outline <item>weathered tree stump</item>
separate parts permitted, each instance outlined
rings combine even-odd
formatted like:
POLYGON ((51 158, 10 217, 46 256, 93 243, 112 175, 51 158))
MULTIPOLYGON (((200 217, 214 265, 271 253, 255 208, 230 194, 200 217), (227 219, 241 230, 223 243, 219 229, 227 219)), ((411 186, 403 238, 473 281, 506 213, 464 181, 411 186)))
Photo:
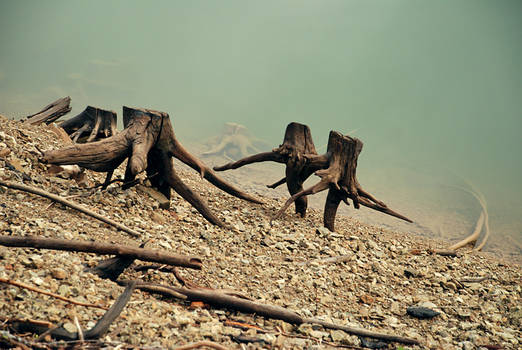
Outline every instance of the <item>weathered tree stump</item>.
POLYGON ((357 160, 364 144, 358 139, 343 135, 335 131, 331 131, 329 137, 326 155, 307 155, 308 164, 312 164, 316 167, 322 168, 314 173, 322 179, 318 183, 305 190, 299 192, 292 195, 274 217, 276 219, 281 216, 290 204, 304 196, 317 193, 324 190, 329 189, 325 205, 324 214, 324 226, 334 232, 334 223, 337 210, 340 203, 342 201, 349 205, 348 198, 352 199, 354 207, 358 209, 362 205, 412 223, 410 219, 388 208, 386 204, 376 199, 369 193, 363 190, 356 177, 357 160))
POLYGON ((23 122, 24 124, 37 125, 44 123, 49 124, 55 121, 64 115, 71 111, 70 103, 72 99, 68 96, 57 100, 46 106, 40 111, 32 115, 27 116, 27 119, 23 122))
POLYGON ((210 222, 221 227, 225 226, 223 222, 211 212, 207 205, 197 194, 187 187, 175 172, 172 157, 177 158, 197 171, 206 179, 220 189, 234 196, 256 203, 262 202, 243 192, 221 179, 208 167, 198 159, 189 153, 176 139, 171 122, 167 113, 146 109, 131 108, 123 106, 123 119, 125 128, 122 132, 97 142, 78 144, 61 149, 44 152, 43 161, 52 164, 75 164, 99 172, 111 172, 128 158, 124 181, 128 183, 132 181, 136 175, 146 170, 147 174, 155 174, 151 181, 154 186, 170 199, 170 188, 174 189, 178 194, 190 203, 210 222))
POLYGON ((98 140, 96 139, 106 138, 115 135, 117 132, 117 116, 115 112, 91 106, 87 106, 85 110, 76 116, 64 121, 59 126, 64 129, 74 142, 77 142, 84 134, 88 135, 84 142, 90 142, 98 140))
MULTIPOLYGON (((286 164, 285 177, 268 187, 275 188, 286 182, 289 193, 293 195, 302 191, 303 189, 302 185, 307 178, 323 166, 323 163, 309 163, 305 155, 312 156, 317 155, 309 126, 293 122, 287 125, 283 142, 279 147, 274 149, 270 152, 259 153, 222 166, 214 167, 214 170, 221 171, 232 169, 236 169, 245 165, 257 162, 272 161, 286 164)), ((306 196, 302 196, 295 201, 295 211, 303 217, 306 215, 307 204, 306 196)))

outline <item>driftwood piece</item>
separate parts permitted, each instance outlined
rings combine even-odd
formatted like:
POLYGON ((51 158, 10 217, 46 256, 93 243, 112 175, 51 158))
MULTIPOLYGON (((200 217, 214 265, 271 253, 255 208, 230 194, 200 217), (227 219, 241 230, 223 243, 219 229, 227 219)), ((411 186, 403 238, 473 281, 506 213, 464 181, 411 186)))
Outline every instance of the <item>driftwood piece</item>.
POLYGON ((88 307, 98 308, 106 310, 107 308, 103 306, 89 303, 85 303, 73 300, 74 299, 67 298, 55 293, 49 292, 39 288, 35 287, 19 282, 0 277, 0 283, 3 283, 26 289, 32 291, 58 299, 66 302, 71 304, 88 307))
POLYGON ((64 121, 60 123, 60 127, 64 129, 68 135, 72 138, 73 142, 77 142, 81 138, 86 142, 90 142, 115 135, 117 132, 117 116, 115 112, 91 106, 87 106, 86 109, 76 116, 64 121), (85 135, 89 135, 86 137, 82 137, 85 135))
POLYGON ((11 325, 17 332, 22 333, 28 332, 40 335, 45 332, 46 332, 56 339, 63 340, 76 340, 80 339, 80 333, 83 334, 83 338, 86 340, 98 339, 106 333, 114 320, 119 316, 129 300, 135 288, 136 282, 132 282, 127 284, 124 291, 102 317, 91 329, 85 331, 75 332, 68 332, 64 327, 59 327, 51 330, 47 327, 31 323, 16 323, 11 325))
POLYGON ((9 188, 16 189, 31 193, 45 197, 86 214, 119 229, 129 234, 134 237, 141 237, 140 233, 125 226, 113 220, 99 214, 81 205, 74 202, 68 200, 58 195, 53 194, 44 190, 18 183, 0 180, 0 186, 4 186, 9 188))
POLYGON ((210 222, 221 227, 225 227, 224 223, 210 210, 205 202, 181 180, 174 170, 172 157, 177 158, 197 171, 206 179, 220 189, 234 196, 256 203, 261 203, 261 201, 241 191, 218 177, 214 172, 198 159, 189 153, 179 142, 176 137, 169 117, 167 113, 144 109, 130 108, 123 106, 123 120, 125 128, 122 132, 97 142, 74 145, 63 149, 44 152, 43 161, 52 164, 77 164, 82 167, 101 172, 111 172, 128 158, 125 174, 125 182, 132 181, 136 175, 144 171, 149 175, 159 173, 151 181, 153 186, 170 199, 170 188, 174 189, 178 194, 190 203, 210 222))
MULTIPOLYGON (((305 155, 317 155, 309 126, 302 124, 294 122, 288 124, 285 133, 283 142, 279 147, 274 149, 270 152, 261 153, 246 157, 237 161, 220 166, 214 167, 214 170, 221 171, 238 168, 252 163, 270 161, 286 164, 285 177, 273 184, 267 186, 270 188, 275 188, 286 182, 289 193, 293 195, 302 191, 304 181, 316 171, 320 169, 323 164, 316 165, 308 163, 305 155)), ((297 213, 304 217, 306 213, 307 205, 307 200, 305 195, 295 201, 295 209, 297 213)))
POLYGON ((171 254, 158 250, 147 249, 115 244, 104 243, 88 241, 68 240, 45 238, 30 236, 19 237, 0 235, 0 245, 11 247, 28 247, 40 249, 46 249, 68 251, 94 253, 104 255, 116 255, 121 257, 138 259, 144 261, 154 262, 197 269, 201 269, 202 265, 201 259, 196 257, 171 254))
POLYGON ((67 97, 59 99, 46 106, 40 111, 32 115, 27 116, 27 119, 23 122, 24 124, 37 125, 44 123, 49 124, 55 121, 64 115, 71 111, 70 103, 71 99, 68 95, 67 97))
POLYGON ((219 350, 229 350, 229 348, 221 345, 217 343, 209 341, 201 341, 189 344, 180 346, 173 348, 173 350, 189 350, 196 349, 204 347, 205 348, 209 348, 219 350))
POLYGON ((324 226, 334 232, 334 223, 337 210, 341 200, 348 204, 348 198, 352 199, 354 207, 358 209, 362 205, 409 222, 413 222, 410 219, 388 208, 385 203, 378 200, 362 188, 356 177, 357 160, 364 144, 359 139, 340 134, 339 132, 331 131, 329 137, 326 155, 314 156, 307 156, 308 162, 322 169, 315 172, 321 179, 318 183, 291 196, 280 210, 276 214, 273 219, 278 219, 291 203, 304 196, 317 193, 329 189, 324 210, 324 226))
MULTIPOLYGON (((259 303, 245 299, 220 293, 210 290, 179 288, 148 283, 139 281, 136 285, 136 288, 143 290, 172 296, 177 298, 181 294, 191 301, 201 301, 214 306, 227 308, 247 313, 254 313, 261 316, 269 318, 282 320, 289 323, 297 325, 305 323, 317 324, 329 329, 333 329, 342 330, 350 334, 379 339, 391 342, 397 342, 405 344, 419 344, 419 340, 360 329, 347 326, 339 325, 317 319, 309 318, 305 318, 293 311, 277 306, 259 303)), ((128 281, 120 281, 119 283, 124 284, 129 283, 128 281)))
POLYGON ((483 248, 487 241, 489 237, 490 232, 489 227, 489 216, 487 208, 487 204, 485 198, 482 193, 475 188, 472 184, 468 184, 472 189, 458 188, 472 195, 479 203, 481 207, 481 213, 477 221, 475 228, 471 234, 460 241, 454 244, 447 249, 455 250, 463 247, 471 243, 475 243, 473 250, 475 251, 479 251, 483 248), (479 240, 480 234, 484 229, 485 233, 479 244, 479 240))

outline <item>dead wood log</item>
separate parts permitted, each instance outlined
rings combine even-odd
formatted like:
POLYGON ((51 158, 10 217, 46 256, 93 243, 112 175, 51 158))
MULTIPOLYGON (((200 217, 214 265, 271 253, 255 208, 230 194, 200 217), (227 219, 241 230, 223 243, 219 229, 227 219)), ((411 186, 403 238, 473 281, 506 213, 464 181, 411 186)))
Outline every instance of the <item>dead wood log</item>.
POLYGON ((94 253, 104 255, 116 255, 121 257, 138 259, 144 261, 154 262, 197 269, 201 269, 202 265, 201 259, 197 257, 171 254, 158 250, 139 248, 122 245, 87 241, 69 240, 55 239, 30 236, 19 237, 0 235, 0 245, 11 247, 28 247, 40 249, 46 249, 68 251, 94 253))
POLYGON ((218 177, 212 170, 186 150, 179 142, 175 136, 171 122, 167 113, 144 109, 130 108, 123 106, 123 120, 125 128, 122 132, 97 142, 74 145, 63 149, 44 152, 43 161, 52 164, 77 164, 82 167, 101 172, 111 172, 128 158, 125 174, 125 182, 133 181, 137 174, 146 171, 148 175, 159 173, 151 181, 153 186, 170 199, 170 188, 174 189, 178 194, 194 206, 208 221, 221 227, 225 227, 224 223, 210 211, 206 203, 181 180, 174 170, 172 157, 175 157, 199 172, 201 176, 222 190, 234 196, 256 203, 261 203, 261 201, 241 191, 218 177))
POLYGON ((76 142, 83 139, 86 142, 92 142, 98 139, 106 138, 115 135, 117 132, 117 116, 115 112, 91 106, 87 106, 86 109, 76 116, 62 122, 58 125, 65 130, 68 135, 72 138, 73 142, 76 142), (84 134, 89 136, 83 138, 84 134))
POLYGON ((34 114, 27 116, 27 119, 23 122, 24 124, 37 125, 44 123, 49 124, 57 120, 57 119, 71 111, 70 103, 72 99, 68 96, 57 100, 46 106, 40 111, 34 114))
POLYGON ((140 233, 112 220, 78 204, 74 202, 68 200, 62 197, 40 189, 22 184, 12 182, 4 181, 0 179, 0 186, 4 186, 10 188, 16 189, 35 194, 45 197, 86 214, 108 224, 117 228, 122 231, 127 233, 134 237, 139 237, 140 233))
MULTIPOLYGON (((293 311, 277 306, 259 303, 245 299, 243 299, 210 290, 179 288, 137 281, 136 288, 147 291, 172 296, 178 299, 180 294, 190 301, 202 301, 208 304, 219 307, 223 307, 247 313, 254 313, 261 316, 269 318, 282 320, 289 323, 297 325, 305 323, 317 324, 329 329, 333 329, 342 330, 350 334, 393 342, 397 342, 405 344, 419 344, 419 340, 360 329, 347 326, 339 325, 317 319, 303 317, 293 311)), ((121 284, 128 284, 130 281, 117 281, 121 284)))
MULTIPOLYGON (((237 161, 220 166, 214 167, 214 170, 221 171, 232 169, 236 169, 245 165, 257 162, 270 161, 286 164, 285 176, 286 177, 267 187, 271 188, 275 188, 286 182, 289 193, 293 195, 302 191, 304 181, 324 165, 321 163, 310 164, 306 156, 316 156, 317 154, 312 138, 310 128, 306 125, 294 122, 288 124, 285 133, 283 142, 279 147, 274 149, 270 152, 261 153, 246 157, 237 161)), ((303 217, 305 216, 307 207, 307 200, 305 195, 295 201, 295 211, 303 217)))
POLYGON ((327 189, 329 189, 325 205, 324 214, 324 226, 334 232, 334 223, 337 210, 341 200, 348 204, 348 198, 352 199, 354 207, 357 209, 362 205, 409 222, 413 222, 410 219, 388 208, 385 203, 378 200, 362 188, 356 177, 357 160, 364 144, 359 139, 348 136, 335 131, 331 131, 329 137, 326 155, 316 156, 307 156, 308 162, 322 169, 315 172, 321 179, 318 183, 291 196, 280 210, 276 214, 273 219, 278 219, 291 203, 292 203, 304 196, 317 193, 327 189))

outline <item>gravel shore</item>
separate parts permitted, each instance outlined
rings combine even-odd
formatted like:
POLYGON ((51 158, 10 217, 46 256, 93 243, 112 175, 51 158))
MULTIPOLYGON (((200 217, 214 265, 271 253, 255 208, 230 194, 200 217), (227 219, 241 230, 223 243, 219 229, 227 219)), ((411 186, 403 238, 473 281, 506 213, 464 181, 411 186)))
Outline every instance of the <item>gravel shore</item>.
MULTIPOLYGON (((103 181, 104 175, 86 171, 87 189, 74 180, 47 173, 47 166, 39 162, 40 150, 61 148, 63 144, 51 130, 44 126, 27 126, 0 116, 0 179, 24 183, 66 197, 141 233, 138 240, 97 220, 44 198, 0 186, 0 233, 4 235, 86 240, 136 246, 144 242, 146 248, 160 249, 174 253, 199 256, 203 261, 203 270, 179 269, 184 277, 202 286, 219 289, 232 289, 256 301, 286 307, 306 317, 313 317, 341 324, 418 339, 421 346, 403 346, 404 349, 519 349, 521 345, 522 309, 521 294, 522 269, 516 262, 504 260, 486 252, 471 252, 469 248, 462 249, 456 258, 431 254, 430 249, 448 247, 448 242, 371 226, 345 216, 338 216, 336 223, 337 233, 322 228, 322 212, 312 208, 304 219, 296 216, 291 209, 280 219, 270 224, 270 217, 284 204, 281 199, 267 196, 257 185, 246 182, 238 185, 243 189, 263 199, 264 205, 252 204, 227 195, 184 167, 177 166, 181 179, 208 202, 209 206, 232 230, 212 226, 188 203, 173 192, 170 209, 161 209, 158 202, 136 186, 123 191, 117 182, 104 191, 89 189, 94 183, 103 181), (411 317, 406 310, 412 306, 422 306, 441 313, 430 320, 411 317)), ((230 348, 326 349, 337 346, 360 348, 369 345, 356 336, 306 323, 298 327, 281 321, 224 309, 194 306, 189 303, 136 290, 128 304, 102 340, 111 346, 154 348, 172 348, 200 340, 210 340, 230 348), (227 320, 255 326, 248 329, 236 328, 227 320)), ((80 301, 110 306, 124 288, 84 270, 97 264, 102 258, 94 254, 0 247, 0 277, 20 282, 80 301)), ((87 330, 103 315, 104 310, 74 305, 18 287, 0 283, 0 316, 4 319, 32 319, 61 324, 75 332, 74 317, 87 330)), ((180 286, 171 273, 151 269, 144 272, 128 268, 121 278, 180 286)), ((400 345, 391 343, 383 348, 396 349, 400 345)), ((114 175, 124 176, 121 166, 114 175)))

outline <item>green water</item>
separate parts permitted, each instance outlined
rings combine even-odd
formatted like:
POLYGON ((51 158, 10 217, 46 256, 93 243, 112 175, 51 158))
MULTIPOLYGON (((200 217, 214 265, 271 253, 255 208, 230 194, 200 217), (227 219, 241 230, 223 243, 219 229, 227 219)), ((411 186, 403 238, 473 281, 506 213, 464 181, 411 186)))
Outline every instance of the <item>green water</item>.
POLYGON ((292 120, 310 125, 317 147, 326 144, 328 131, 334 129, 360 138, 366 143, 359 163, 359 179, 368 189, 376 191, 391 204, 397 196, 411 198, 412 204, 430 202, 450 207, 446 200, 470 203, 469 220, 477 219, 478 209, 465 193, 455 194, 450 187, 462 184, 465 177, 484 193, 490 206, 492 234, 522 237, 522 1, 346 1, 3 1, 0 6, 0 113, 20 117, 36 111, 51 101, 67 95, 72 97, 73 113, 79 112, 88 104, 116 110, 120 115, 122 104, 169 111, 179 138, 184 142, 194 142, 215 135, 226 120, 240 123, 275 146, 281 141, 285 125, 292 120))

